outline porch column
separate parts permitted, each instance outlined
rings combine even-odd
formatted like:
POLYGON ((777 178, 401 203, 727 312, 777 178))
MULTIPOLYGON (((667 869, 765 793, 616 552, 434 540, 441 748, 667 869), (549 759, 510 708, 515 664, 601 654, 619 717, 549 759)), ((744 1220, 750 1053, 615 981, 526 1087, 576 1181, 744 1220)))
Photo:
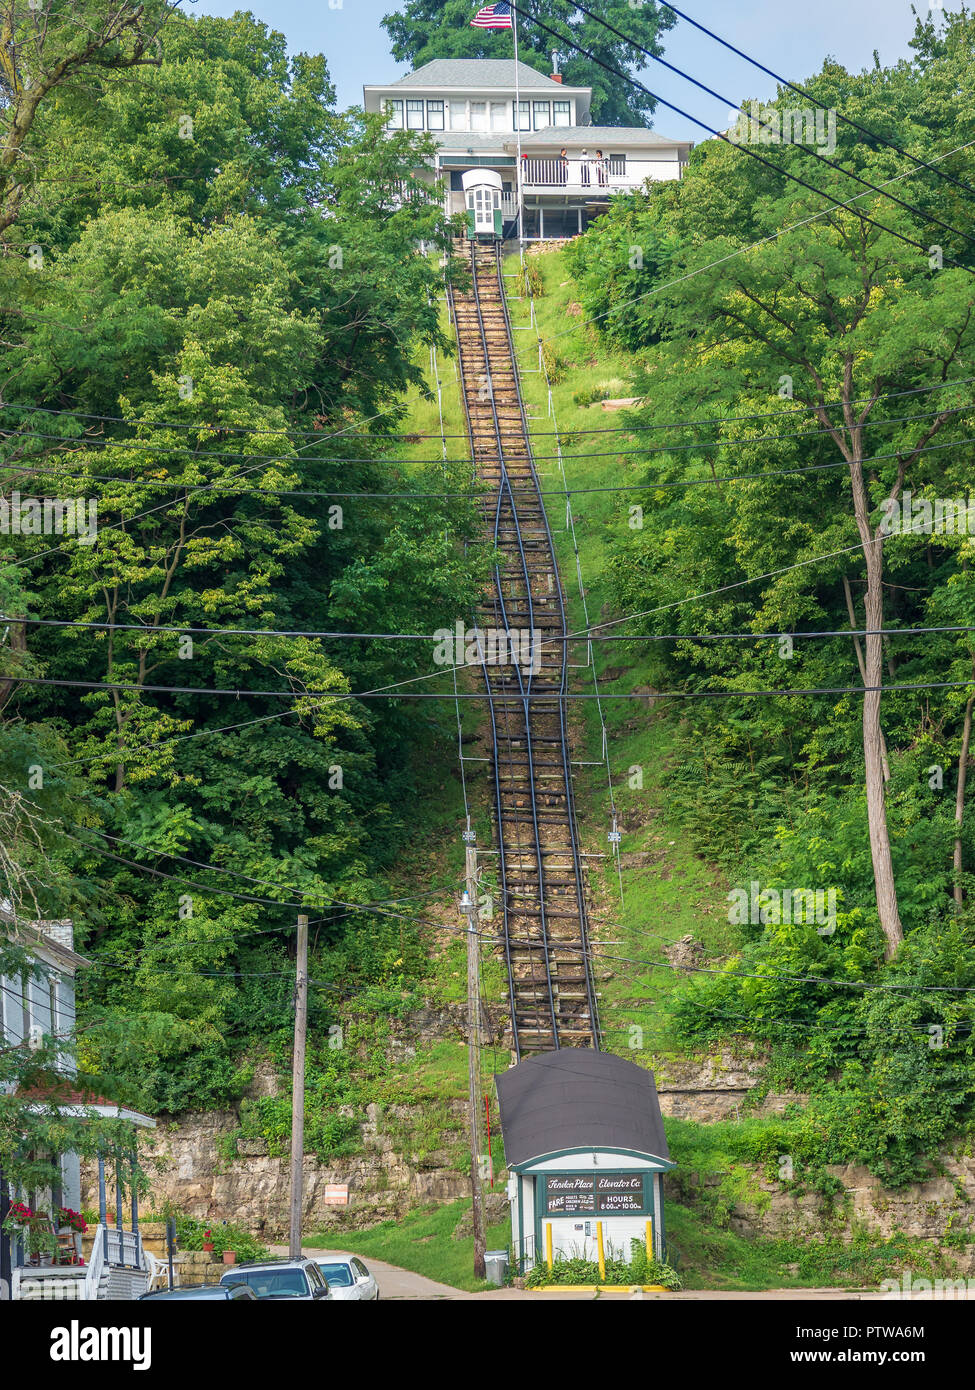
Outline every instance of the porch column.
POLYGON ((99 1151, 98 1158, 99 1219, 103 1234, 103 1255, 106 1266, 109 1262, 109 1256, 107 1222, 106 1182, 104 1154, 99 1151))
POLYGON ((9 1299, 12 1295, 12 1270, 11 1247, 12 1243, 10 1235, 2 1230, 2 1223, 8 1214, 10 1203, 8 1183, 0 1172, 0 1298, 9 1299))
POLYGON ((122 1217, 123 1190, 122 1186, 121 1164, 117 1159, 115 1165, 116 1205, 116 1228, 118 1236, 119 1261, 123 1266, 126 1264, 122 1217))
POLYGON ((577 220, 578 232, 581 236, 582 230, 582 210, 581 205, 577 210, 577 220))
POLYGON ((539 204, 539 240, 544 241, 544 208, 539 204))
POLYGON ((139 1230, 138 1223, 138 1202, 136 1174, 136 1156, 134 1151, 131 1158, 131 1212, 132 1230, 137 1235, 139 1230))

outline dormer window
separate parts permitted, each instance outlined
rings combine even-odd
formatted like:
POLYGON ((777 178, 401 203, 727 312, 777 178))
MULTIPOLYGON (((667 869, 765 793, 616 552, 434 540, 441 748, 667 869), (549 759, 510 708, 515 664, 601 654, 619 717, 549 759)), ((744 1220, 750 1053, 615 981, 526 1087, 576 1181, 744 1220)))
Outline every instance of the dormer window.
POLYGON ((467 119, 467 104, 465 100, 451 100, 449 104, 450 126, 450 130, 465 130, 468 128, 467 119))
POLYGON ((390 128, 399 129, 403 129, 403 103, 401 99, 387 99, 384 104, 387 117, 387 124, 390 128))
POLYGON ((486 131, 488 128, 488 122, 487 105, 486 101, 472 101, 470 105, 471 109, 471 129, 474 131, 486 131))
POLYGON ((407 129, 420 130, 424 129, 424 99, 407 99, 406 106, 407 129))
POLYGON ((533 110, 533 119, 534 129, 538 130, 551 126, 550 105, 549 101, 536 101, 532 102, 533 110))
POLYGON ((514 104, 516 119, 514 129, 521 131, 529 131, 531 127, 530 103, 527 99, 514 104))
POLYGON ((571 123, 571 103, 567 100, 557 100, 553 102, 553 125, 556 127, 568 127, 571 123))
POLYGON ((444 130, 444 100, 428 100, 427 105, 427 127, 431 130, 444 130))

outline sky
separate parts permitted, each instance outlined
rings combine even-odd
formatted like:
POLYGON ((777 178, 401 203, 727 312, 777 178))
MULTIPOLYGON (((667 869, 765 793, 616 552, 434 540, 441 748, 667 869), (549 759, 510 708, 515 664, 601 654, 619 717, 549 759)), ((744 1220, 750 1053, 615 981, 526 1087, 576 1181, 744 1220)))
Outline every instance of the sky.
MULTIPOLYGON (((828 55, 855 71, 872 65, 875 48, 884 66, 909 55, 909 41, 915 22, 910 0, 817 0, 801 5, 785 5, 782 0, 752 0, 749 5, 731 4, 726 0, 683 0, 680 9, 777 73, 799 83, 819 69, 828 55)), ((325 53, 341 109, 362 102, 362 84, 388 82, 407 70, 393 61, 381 17, 397 8, 397 0, 251 0, 183 0, 187 12, 228 16, 242 8, 286 35, 292 50, 325 53)), ((658 95, 688 113, 684 116, 660 106, 652 122, 657 132, 675 139, 699 141, 709 134, 689 116, 720 130, 728 126, 730 108, 748 99, 770 100, 775 94, 775 82, 681 21, 663 37, 665 58, 730 100, 716 100, 653 62, 639 79, 658 95)), ((929 0, 913 0, 925 16, 929 0)), ((471 0, 472 16, 483 0, 471 0)))

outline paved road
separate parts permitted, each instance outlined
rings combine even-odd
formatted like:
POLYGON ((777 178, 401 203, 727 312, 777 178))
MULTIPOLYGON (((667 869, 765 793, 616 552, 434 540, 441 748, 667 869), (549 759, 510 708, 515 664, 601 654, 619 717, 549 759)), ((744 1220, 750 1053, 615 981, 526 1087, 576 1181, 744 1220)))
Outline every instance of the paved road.
MULTIPOLYGON (((371 1257, 362 1257, 378 1281, 382 1299, 448 1300, 455 1301, 551 1301, 556 1300, 593 1301, 597 1296, 594 1292, 566 1289, 548 1293, 532 1293, 512 1288, 469 1293, 371 1257)), ((746 1300, 821 1301, 877 1300, 884 1297, 878 1289, 824 1289, 782 1289, 759 1292, 693 1290, 678 1293, 604 1292, 599 1296, 602 1300, 619 1301, 653 1300, 664 1301, 742 1301, 746 1300)), ((355 1252, 304 1248, 303 1253, 308 1256, 325 1258, 346 1256, 355 1252)), ((286 1246, 271 1246, 273 1254, 287 1254, 286 1246)), ((923 1301, 925 1295, 917 1295, 917 1301, 923 1301)))

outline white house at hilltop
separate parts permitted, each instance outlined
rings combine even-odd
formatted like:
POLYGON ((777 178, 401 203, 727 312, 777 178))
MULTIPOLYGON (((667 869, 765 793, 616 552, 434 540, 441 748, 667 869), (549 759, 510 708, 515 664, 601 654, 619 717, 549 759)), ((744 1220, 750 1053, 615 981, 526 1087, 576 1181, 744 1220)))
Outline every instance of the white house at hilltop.
POLYGON ((439 146, 433 172, 447 187, 447 212, 456 213, 465 209, 461 178, 468 169, 489 168, 501 175, 505 235, 513 233, 517 219, 518 153, 520 149, 525 239, 574 237, 607 207, 611 195, 638 188, 648 181, 680 178, 692 144, 668 139, 642 127, 603 127, 590 124, 591 88, 568 86, 557 73, 547 76, 522 63, 515 63, 498 59, 446 59, 432 61, 393 83, 363 87, 366 111, 387 110, 390 128, 429 132, 439 146))

